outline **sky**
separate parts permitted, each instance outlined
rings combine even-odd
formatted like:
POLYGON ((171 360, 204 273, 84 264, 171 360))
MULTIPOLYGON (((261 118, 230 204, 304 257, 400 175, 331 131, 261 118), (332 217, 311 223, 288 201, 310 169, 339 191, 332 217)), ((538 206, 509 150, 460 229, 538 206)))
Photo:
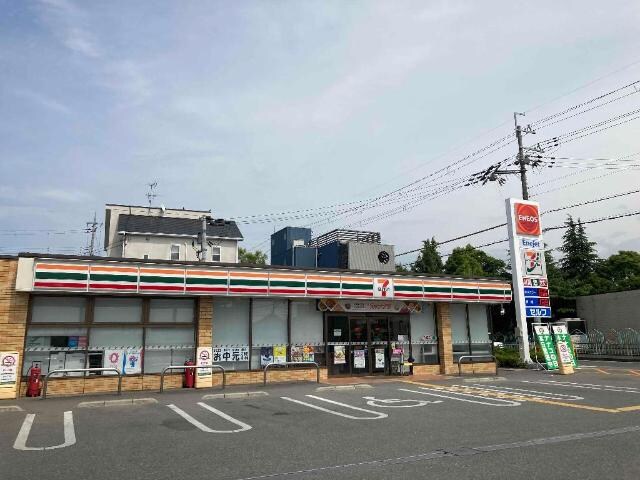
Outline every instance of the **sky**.
MULTIPOLYGON (((311 225, 315 234, 344 227, 382 232, 383 242, 394 244, 398 253, 418 247, 424 238, 448 239, 505 221, 504 199, 520 195, 520 180, 512 175, 502 187, 497 182, 452 190, 445 187, 517 153, 512 141, 488 155, 467 156, 514 132, 513 111, 524 112, 518 122, 527 125, 640 79, 640 1, 550 1, 281 1, 146 1, 74 2, 70 0, 0 1, 0 254, 20 251, 78 253, 87 245, 86 223, 95 215, 103 222, 105 203, 146 205, 147 183, 158 182, 156 203, 172 208, 211 209, 215 217, 230 218, 304 210, 304 217, 241 225, 245 248, 268 250, 269 234, 287 225, 311 225), (393 191, 416 181, 404 199, 393 191)), ((531 193, 543 211, 634 190, 639 185, 640 119, 546 149, 544 154, 580 159, 611 158, 617 170, 586 168, 539 168, 529 174, 531 193)), ((525 147, 640 108, 640 88, 630 87, 623 98, 587 112, 578 109, 526 135, 525 147)), ((624 249, 640 250, 640 215, 586 226, 602 257, 624 249)), ((568 213, 586 220, 640 210, 639 193, 544 215, 543 226, 561 225, 568 213)), ((467 243, 480 245, 507 237, 500 229, 441 246, 441 254, 467 243)), ((550 247, 560 247, 562 230, 544 236, 550 247)), ((506 243, 485 247, 493 256, 506 257, 506 243)), ((404 255, 399 261, 412 262, 416 255, 404 255)))

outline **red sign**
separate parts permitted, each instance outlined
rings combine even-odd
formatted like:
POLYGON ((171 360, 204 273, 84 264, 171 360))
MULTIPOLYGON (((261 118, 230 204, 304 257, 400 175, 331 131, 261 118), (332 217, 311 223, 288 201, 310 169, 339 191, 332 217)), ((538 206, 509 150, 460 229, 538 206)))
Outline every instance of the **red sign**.
POLYGON ((538 291, 538 296, 541 297, 549 297, 549 290, 545 288, 539 288, 538 291))
POLYGON ((514 210, 516 229, 516 234, 535 236, 541 236, 540 219, 538 210, 538 206, 529 204, 515 203, 514 206, 514 210))
POLYGON ((541 306, 549 307, 550 305, 550 299, 548 298, 539 298, 538 301, 538 305, 541 306))

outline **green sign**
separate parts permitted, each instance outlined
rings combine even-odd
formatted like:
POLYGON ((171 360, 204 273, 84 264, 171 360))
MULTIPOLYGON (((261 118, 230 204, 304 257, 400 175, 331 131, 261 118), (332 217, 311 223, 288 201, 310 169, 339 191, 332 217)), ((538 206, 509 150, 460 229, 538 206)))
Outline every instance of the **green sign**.
POLYGON ((564 342, 568 346, 568 350, 571 357, 571 362, 574 368, 578 366, 575 354, 570 335, 569 334, 566 325, 562 324, 552 325, 553 336, 557 344, 559 342, 564 342))
POLYGON ((558 369, 558 361, 553 338, 547 325, 538 324, 534 324, 533 327, 536 338, 543 352, 548 371, 558 369))

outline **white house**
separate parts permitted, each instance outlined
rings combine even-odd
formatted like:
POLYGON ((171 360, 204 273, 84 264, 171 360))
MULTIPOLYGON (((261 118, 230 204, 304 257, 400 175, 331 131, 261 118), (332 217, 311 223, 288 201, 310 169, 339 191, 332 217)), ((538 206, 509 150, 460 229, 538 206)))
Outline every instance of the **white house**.
POLYGON ((177 209, 111 204, 106 204, 105 209, 105 231, 104 248, 108 257, 197 261, 198 238, 202 228, 202 216, 207 217, 207 237, 208 245, 206 262, 238 263, 238 242, 244 239, 235 222, 222 219, 211 219, 211 211, 177 209))

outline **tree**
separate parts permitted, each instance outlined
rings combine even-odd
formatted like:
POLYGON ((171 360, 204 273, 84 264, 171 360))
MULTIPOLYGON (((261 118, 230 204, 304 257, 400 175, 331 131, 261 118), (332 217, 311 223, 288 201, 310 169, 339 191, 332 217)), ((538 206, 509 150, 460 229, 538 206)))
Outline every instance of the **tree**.
POLYGON ((423 241, 423 245, 417 259, 412 268, 412 272, 421 273, 439 274, 443 272, 443 264, 442 259, 438 251, 438 244, 433 236, 431 240, 423 241))
POLYGON ((480 276, 507 277, 506 263, 504 261, 491 256, 482 251, 477 249, 470 245, 466 245, 468 246, 455 248, 445 264, 444 269, 445 273, 455 275, 470 276, 480 276))
POLYGON ((242 263, 258 265, 266 265, 267 256, 266 254, 260 250, 256 250, 255 252, 251 252, 239 246, 238 252, 239 262, 242 263))
POLYGON ((578 218, 577 224, 569 214, 565 224, 567 229, 563 236, 563 245, 558 249, 564 253, 564 255, 561 261, 561 267, 563 275, 569 279, 577 279, 587 277, 590 273, 594 272, 598 263, 598 256, 594 247, 596 244, 588 239, 584 226, 578 218))
MULTIPOLYGON (((616 291, 640 289, 640 253, 632 251, 619 251, 618 254, 611 255, 610 257, 599 264, 594 276, 600 277, 601 281, 606 279, 609 283, 609 291, 616 291)), ((606 293, 599 290, 598 293, 606 293)))
POLYGON ((405 266, 406 265, 401 264, 397 264, 395 270, 396 268, 396 272, 407 273, 411 271, 405 266))

